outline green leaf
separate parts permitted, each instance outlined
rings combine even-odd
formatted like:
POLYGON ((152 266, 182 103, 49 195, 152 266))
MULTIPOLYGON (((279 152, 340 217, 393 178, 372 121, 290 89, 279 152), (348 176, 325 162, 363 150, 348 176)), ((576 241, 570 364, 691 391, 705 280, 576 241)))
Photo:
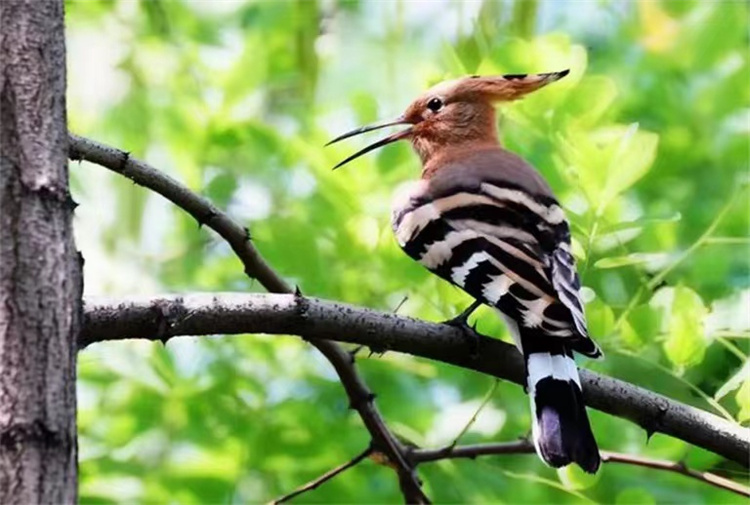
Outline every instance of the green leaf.
POLYGON ((645 217, 630 221, 625 221, 617 223, 601 226, 600 230, 600 234, 606 234, 614 232, 636 229, 640 229, 651 225, 658 224, 677 222, 682 219, 682 214, 678 212, 662 217, 645 217))
POLYGON ((602 337, 608 335, 614 330, 615 318, 612 309, 600 299, 598 297, 586 305, 585 310, 589 333, 595 337, 602 337))
POLYGON ((745 382, 750 380, 750 361, 745 361, 744 365, 715 393, 714 398, 716 401, 720 400, 728 394, 741 386, 745 382))
POLYGON ((621 323, 620 337, 627 348, 637 350, 644 342, 637 331, 632 326, 629 321, 626 320, 621 323))
POLYGON ((593 474, 594 475, 585 472, 576 465, 569 465, 557 470, 558 477, 565 488, 576 491, 584 490, 593 486, 598 482, 601 475, 601 473, 593 474))
POLYGON ((575 120, 577 125, 593 125, 603 117, 608 111, 617 94, 617 88, 615 82, 611 78, 603 76, 586 76, 580 82, 576 88, 576 92, 571 95, 567 105, 569 115, 575 120))
POLYGON ((237 187, 237 179, 234 175, 224 172, 222 172, 213 177, 204 190, 205 195, 218 205, 226 206, 235 191, 237 187))
POLYGON ((626 346, 633 349, 638 349, 645 343, 650 342, 660 331, 660 313, 651 306, 645 304, 636 307, 630 311, 622 325, 621 333, 621 337, 626 346))
POLYGON ((709 313, 700 296, 690 288, 682 286, 672 288, 666 288, 657 293, 659 299, 656 303, 661 303, 666 312, 666 339, 663 346, 668 359, 679 372, 702 361, 709 340, 705 337, 704 318, 709 313))
POLYGON ((630 124, 626 129, 614 128, 602 130, 597 137, 601 141, 607 141, 619 136, 616 150, 609 164, 610 171, 607 179, 602 197, 605 202, 610 200, 631 186, 647 172, 655 159, 658 140, 658 135, 649 132, 639 131, 638 123, 630 124))
POLYGON ((575 257, 577 261, 585 261, 587 256, 585 247, 583 245, 579 240, 573 237, 571 241, 571 247, 572 253, 575 257))
POLYGON ((750 379, 746 378, 736 395, 735 399, 740 409, 736 419, 741 423, 743 423, 750 420, 750 379))
POLYGON ((668 257, 667 253, 634 253, 622 256, 603 258, 595 262, 594 266, 597 268, 602 269, 618 268, 626 266, 637 265, 656 262, 661 263, 665 261, 668 257))
POLYGON ((617 494, 615 501, 616 505, 631 505, 635 504, 644 505, 655 505, 656 501, 653 495, 645 488, 627 488, 617 494))
POLYGON ((626 127, 622 125, 614 125, 587 132, 570 126, 564 134, 559 135, 557 143, 568 170, 572 172, 583 190, 591 206, 600 212, 609 206, 617 196, 626 190, 647 173, 655 158, 658 139, 656 134, 639 130, 638 124, 634 123, 626 127))

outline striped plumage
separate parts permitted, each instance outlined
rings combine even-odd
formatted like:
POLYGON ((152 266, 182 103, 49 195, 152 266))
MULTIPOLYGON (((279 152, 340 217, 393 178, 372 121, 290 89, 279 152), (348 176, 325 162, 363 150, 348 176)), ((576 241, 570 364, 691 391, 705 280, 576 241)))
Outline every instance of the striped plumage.
POLYGON ((527 372, 527 390, 531 400, 534 444, 543 461, 556 468, 575 462, 587 472, 596 472, 601 460, 586 413, 579 376, 573 356, 573 351, 596 358, 602 353, 588 335, 580 294, 580 284, 571 250, 570 231, 563 211, 543 178, 527 163, 498 144, 493 101, 516 99, 566 75, 567 71, 561 73, 468 78, 439 84, 411 104, 404 115, 390 123, 357 129, 332 141, 399 123, 411 126, 361 150, 340 163, 337 167, 375 148, 408 137, 423 162, 422 179, 397 192, 393 204, 392 225, 398 243, 407 254, 435 274, 466 291, 469 295, 499 311, 525 360, 527 372))
POLYGON ((599 464, 599 456, 584 408, 579 379, 572 351, 598 358, 602 352, 588 336, 579 293, 580 286, 570 248, 570 233, 562 210, 547 185, 534 169, 517 156, 498 147, 472 150, 445 165, 430 178, 421 180, 394 198, 392 225, 399 244, 408 255, 439 276, 461 288, 478 300, 497 309, 505 320, 527 363, 527 383, 534 414, 534 439, 540 454, 551 465, 557 467, 575 461, 587 471, 595 472, 599 464))

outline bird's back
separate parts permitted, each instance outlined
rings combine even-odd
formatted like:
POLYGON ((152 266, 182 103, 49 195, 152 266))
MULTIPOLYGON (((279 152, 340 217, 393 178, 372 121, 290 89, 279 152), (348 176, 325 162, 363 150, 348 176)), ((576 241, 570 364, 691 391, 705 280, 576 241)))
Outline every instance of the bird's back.
POLYGON ((393 227, 400 245, 410 256, 438 275, 457 285, 479 300, 497 308, 506 316, 520 325, 538 329, 541 339, 563 337, 573 349, 591 356, 598 356, 600 351, 588 337, 579 291, 579 282, 570 248, 569 230, 562 211, 546 182, 534 168, 517 155, 498 147, 469 150, 456 150, 437 160, 441 165, 428 165, 425 177, 404 195, 394 201, 393 227))
POLYGON ((424 169, 425 178, 430 181, 431 196, 438 197, 453 190, 458 186, 477 189, 481 182, 494 182, 503 187, 513 186, 544 201, 555 201, 551 188, 537 170, 519 156, 499 146, 470 147, 447 150, 434 158, 424 169))

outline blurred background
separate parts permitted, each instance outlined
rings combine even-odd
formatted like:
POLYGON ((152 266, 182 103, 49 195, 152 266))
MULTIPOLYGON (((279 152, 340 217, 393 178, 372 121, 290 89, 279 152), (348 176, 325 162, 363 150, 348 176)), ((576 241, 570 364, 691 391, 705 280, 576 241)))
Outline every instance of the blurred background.
MULTIPOLYGON (((437 322, 454 316, 470 302, 466 296, 421 268, 399 250, 389 228, 390 194, 401 182, 418 177, 419 163, 407 144, 390 146, 332 173, 330 167, 372 139, 355 139, 324 149, 325 141, 353 127, 398 115, 414 97, 436 82, 466 74, 525 73, 572 69, 567 79, 502 109, 501 142, 533 163, 550 182, 570 217, 591 333, 605 349, 606 361, 580 361, 583 367, 626 380, 747 426, 750 419, 750 265, 748 167, 750 148, 750 76, 747 2, 655 1, 242 1, 72 0, 67 2, 68 114, 71 131, 122 148, 175 177, 249 227, 256 247, 279 272, 307 294, 383 310, 405 314, 437 322)), ((80 490, 82 503, 265 503, 361 453, 370 440, 327 361, 297 337, 246 336, 172 339, 167 346, 139 341, 92 345, 79 355, 80 490)), ((90 296, 222 291, 258 291, 226 244, 163 199, 98 166, 71 164, 78 246, 85 256, 85 293, 90 296)), ((468 371, 393 353, 369 357, 364 351, 358 364, 392 429, 422 447, 437 447, 456 438, 487 394, 492 397, 461 441, 467 443, 513 440, 528 433, 531 419, 523 389, 468 371)), ((606 465, 595 478, 548 468, 532 455, 438 462, 420 467, 427 494, 437 502, 506 503, 745 503, 742 498, 681 476, 632 466, 606 465)), ((747 483, 747 473, 717 456, 660 434, 650 438, 632 423, 591 411, 592 424, 602 449, 677 461, 747 483)), ((398 485, 392 470, 368 460, 294 502, 400 502, 398 485)), ((481 332, 507 340, 504 326, 488 309, 475 315, 481 332)))

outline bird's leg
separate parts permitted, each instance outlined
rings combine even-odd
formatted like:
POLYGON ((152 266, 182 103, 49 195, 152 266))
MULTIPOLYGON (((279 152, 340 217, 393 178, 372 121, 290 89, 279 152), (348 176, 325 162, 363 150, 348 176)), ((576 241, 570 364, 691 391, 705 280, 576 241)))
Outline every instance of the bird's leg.
POLYGON ((443 323, 460 329, 469 347, 472 358, 478 358, 480 338, 475 327, 470 326, 468 323, 468 317, 483 303, 477 300, 476 299, 472 304, 457 316, 451 319, 444 321, 443 323))
POLYGON ((471 314, 483 303, 475 299, 473 303, 457 316, 451 319, 444 321, 443 324, 460 327, 468 326, 468 319, 471 314))

